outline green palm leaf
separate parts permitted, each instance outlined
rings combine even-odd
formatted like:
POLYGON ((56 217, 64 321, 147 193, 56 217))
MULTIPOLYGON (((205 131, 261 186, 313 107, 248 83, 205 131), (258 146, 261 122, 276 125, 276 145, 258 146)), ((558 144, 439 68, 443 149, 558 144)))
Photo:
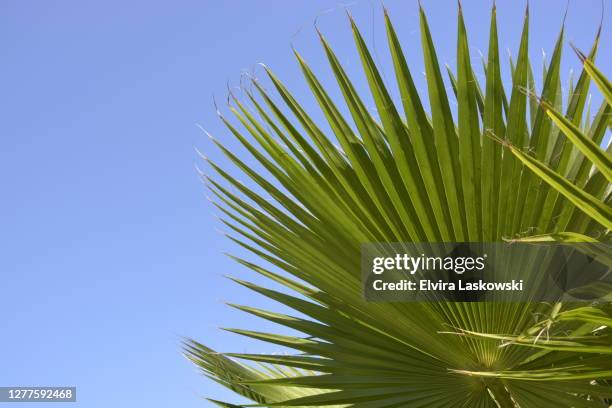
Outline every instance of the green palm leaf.
MULTIPOLYGON (((243 183, 223 167, 208 159, 215 176, 204 176, 233 241, 257 255, 268 267, 237 258, 238 262, 286 289, 277 291, 239 279, 233 281, 296 312, 288 315, 238 304, 230 306, 298 333, 290 335, 232 328, 228 331, 269 344, 270 354, 219 354, 194 341, 187 341, 184 353, 210 377, 260 406, 346 406, 362 408, 405 407, 604 407, 611 397, 607 381, 612 375, 612 356, 607 352, 610 321, 607 306, 548 305, 536 303, 368 303, 363 300, 360 272, 361 244, 369 242, 451 242, 474 241, 591 242, 605 239, 612 224, 609 189, 610 157, 600 146, 609 123, 610 107, 604 103, 586 130, 580 125, 588 119, 586 96, 590 77, 606 92, 607 81, 591 62, 598 45, 598 36, 576 84, 571 86, 566 115, 561 114, 560 64, 564 34, 561 30, 539 99, 551 103, 528 103, 527 93, 535 93, 528 54, 528 12, 526 16, 507 101, 500 68, 495 7, 492 12, 484 95, 471 64, 467 29, 459 9, 456 76, 449 69, 458 108, 455 122, 425 12, 420 8, 421 39, 430 109, 427 113, 388 12, 383 13, 401 106, 396 104, 353 18, 348 19, 376 112, 370 112, 328 40, 319 32, 322 48, 349 115, 344 117, 341 101, 335 101, 303 57, 295 50, 296 61, 333 134, 327 135, 271 69, 265 68, 274 93, 255 80, 245 103, 231 94, 227 101, 234 120, 220 115, 229 133, 245 148, 240 152, 213 138, 215 145, 251 182, 243 183), (296 354, 275 355, 277 347, 295 349, 296 354), (533 316, 545 316, 534 323, 533 316)), ((236 405, 213 401, 224 408, 236 405)))

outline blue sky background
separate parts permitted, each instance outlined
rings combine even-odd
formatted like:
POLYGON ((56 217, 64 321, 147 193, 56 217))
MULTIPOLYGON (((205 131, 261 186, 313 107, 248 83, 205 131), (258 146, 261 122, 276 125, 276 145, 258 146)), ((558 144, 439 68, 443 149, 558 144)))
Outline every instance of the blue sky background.
MULTIPOLYGON (((312 26, 315 17, 360 87, 365 90, 342 3, 321 0, 263 1, 47 1, 5 0, 0 3, 0 385, 77 385, 79 402, 69 407, 209 407, 202 395, 231 400, 230 393, 200 376, 180 354, 180 336, 192 336, 223 352, 279 351, 274 346, 256 343, 219 330, 219 326, 265 329, 272 327, 225 307, 223 301, 278 308, 229 282, 222 274, 260 280, 222 255, 223 251, 242 253, 219 233, 221 226, 193 167, 198 161, 194 145, 216 161, 226 163, 195 124, 235 147, 215 115, 211 95, 224 102, 227 82, 238 86, 242 71, 261 75, 258 61, 270 65, 315 117, 320 118, 293 58, 289 44, 293 43, 337 96, 312 26)), ((551 53, 565 9, 565 1, 532 0, 531 53, 540 82, 542 49, 551 53)), ((455 65, 456 1, 424 1, 441 62, 455 65)), ((391 84, 392 71, 386 51, 380 1, 357 0, 347 6, 357 20, 391 84)), ((423 88, 416 1, 386 0, 413 70, 423 88)), ((586 51, 591 45, 602 13, 600 0, 573 0, 568 9, 567 38, 586 51)), ((474 62, 479 64, 478 49, 486 50, 491 1, 463 1, 474 62)), ((525 2, 499 0, 500 49, 517 49, 525 2)), ((606 15, 599 64, 607 72, 612 54, 609 37, 611 20, 609 11, 606 15)), ((579 66, 577 58, 566 45, 563 73, 579 66)))

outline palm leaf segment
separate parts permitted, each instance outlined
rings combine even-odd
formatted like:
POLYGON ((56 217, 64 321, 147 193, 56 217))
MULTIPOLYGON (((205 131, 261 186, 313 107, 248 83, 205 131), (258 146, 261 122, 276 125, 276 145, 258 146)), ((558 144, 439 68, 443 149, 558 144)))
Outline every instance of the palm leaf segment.
POLYGON ((253 93, 246 91, 249 106, 230 94, 229 108, 237 120, 221 119, 251 157, 249 162, 213 138, 215 144, 252 182, 250 187, 207 158, 217 175, 205 178, 234 240, 273 267, 269 268, 238 259, 242 264, 289 289, 290 295, 235 279, 239 283, 296 311, 300 318, 234 304, 243 311, 304 333, 304 338, 229 328, 235 333, 298 351, 295 355, 217 354, 194 341, 188 342, 185 353, 211 377, 258 404, 268 406, 435 407, 602 407, 612 390, 605 382, 612 370, 611 353, 581 353, 591 345, 610 346, 609 322, 571 318, 572 307, 557 305, 482 303, 364 303, 359 275, 360 245, 365 242, 498 241, 502 239, 580 241, 606 239, 612 220, 609 204, 610 155, 599 148, 609 125, 610 101, 604 102, 591 123, 585 108, 591 79, 610 97, 610 84, 593 63, 598 40, 588 56, 581 56, 585 68, 570 90, 563 115, 559 68, 564 32, 560 32, 540 95, 536 98, 528 52, 528 16, 526 12, 518 57, 512 64, 512 88, 506 96, 500 72, 496 17, 493 7, 485 83, 482 91, 473 70, 461 9, 458 18, 457 67, 451 79, 458 108, 455 122, 424 11, 419 10, 430 110, 425 109, 389 16, 385 13, 386 28, 401 104, 395 103, 353 19, 350 24, 377 113, 371 114, 323 34, 319 38, 349 114, 345 115, 298 52, 295 58, 334 135, 328 135, 316 124, 271 70, 265 70, 282 101, 281 106, 259 82, 253 81, 253 93), (545 326, 548 330, 546 347, 523 347, 545 326), (265 367, 264 371, 239 363, 236 359, 255 361, 265 367), (556 339, 551 330, 570 334, 570 339, 556 339))

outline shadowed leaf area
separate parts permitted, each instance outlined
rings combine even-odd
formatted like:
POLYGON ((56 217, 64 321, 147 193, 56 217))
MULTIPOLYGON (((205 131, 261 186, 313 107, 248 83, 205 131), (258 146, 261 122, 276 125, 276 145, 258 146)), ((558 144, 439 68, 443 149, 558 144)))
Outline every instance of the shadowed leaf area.
MULTIPOLYGON (((348 17, 361 64, 343 68, 329 40, 319 32, 322 49, 343 98, 334 101, 302 56, 295 51, 296 60, 327 124, 317 124, 272 71, 266 67, 271 89, 254 80, 242 100, 231 94, 227 100, 231 115, 220 116, 231 136, 245 148, 243 154, 226 148, 222 141, 212 140, 249 182, 239 182, 230 171, 208 159, 212 176, 203 175, 234 241, 255 254, 262 262, 236 261, 286 288, 279 292, 238 279, 234 282, 294 310, 295 317, 241 305, 230 306, 304 334, 293 336, 239 329, 228 329, 237 334, 295 351, 287 354, 220 354, 193 340, 186 340, 183 352, 210 378, 260 406, 326 406, 362 408, 421 407, 437 408, 468 407, 540 408, 545 407, 608 407, 612 402, 612 333, 612 310, 609 304, 475 303, 368 303, 363 300, 360 273, 360 245, 367 242, 465 242, 484 241, 585 242, 608 241, 612 218, 610 205, 611 155, 601 147, 610 123, 610 83, 595 62, 599 33, 587 54, 577 51, 583 70, 563 96, 559 71, 565 32, 561 29, 540 90, 535 90, 528 52, 529 16, 526 12, 519 47, 508 84, 502 81, 497 33, 496 10, 492 8, 488 54, 484 60, 485 82, 477 82, 461 9, 458 14, 456 66, 442 72, 424 11, 420 10, 421 45, 428 95, 420 95, 388 13, 383 13, 395 77, 383 78, 355 22, 348 17), (375 110, 358 93, 350 77, 365 74, 375 110), (587 96, 591 84, 605 97, 592 119, 587 96), (401 103, 391 98, 398 89, 401 103)), ((212 400, 221 407, 245 406, 212 400)))

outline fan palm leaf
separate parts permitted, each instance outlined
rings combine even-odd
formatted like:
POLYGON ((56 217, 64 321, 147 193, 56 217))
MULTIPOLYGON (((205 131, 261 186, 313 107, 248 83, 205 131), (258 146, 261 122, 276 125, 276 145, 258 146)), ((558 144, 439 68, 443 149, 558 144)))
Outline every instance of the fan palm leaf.
POLYGON ((264 68, 280 102, 256 79, 245 103, 231 94, 227 102, 235 121, 218 113, 231 135, 245 148, 246 157, 211 137, 225 156, 252 181, 245 185, 222 166, 205 157, 216 175, 204 176, 233 241, 257 255, 268 267, 237 258, 241 264, 287 288, 285 293, 234 278, 237 283, 296 311, 296 317, 240 305, 232 305, 240 310, 298 332, 304 336, 227 329, 240 335, 295 350, 296 354, 218 354, 194 341, 187 342, 186 353, 208 376, 262 406, 349 406, 359 408, 408 407, 602 407, 612 395, 606 380, 612 376, 612 355, 602 351, 610 337, 600 326, 610 326, 599 306, 548 305, 537 303, 368 303, 363 300, 360 272, 360 245, 369 242, 444 242, 521 240, 590 242, 605 239, 612 223, 609 199, 610 154, 600 148, 609 124, 610 107, 605 101, 593 121, 584 127, 590 78, 605 92, 609 83, 594 64, 599 34, 588 57, 582 56, 584 69, 568 95, 566 113, 561 115, 560 65, 565 30, 561 29, 537 102, 533 102, 533 76, 528 56, 529 14, 525 18, 508 99, 501 75, 497 33, 496 7, 492 9, 484 94, 475 78, 461 8, 458 15, 457 66, 451 77, 458 108, 455 122, 424 9, 420 8, 421 39, 430 109, 426 110, 388 13, 383 15, 401 103, 396 104, 353 18, 348 19, 376 112, 371 113, 327 39, 319 32, 320 41, 349 113, 347 117, 297 50, 295 57, 333 135, 326 134, 270 68, 264 68), (553 337, 525 346, 542 327, 569 334, 567 339, 553 337), (270 370, 264 372, 237 360, 262 363, 270 370), (533 316, 543 316, 534 326, 533 316))

